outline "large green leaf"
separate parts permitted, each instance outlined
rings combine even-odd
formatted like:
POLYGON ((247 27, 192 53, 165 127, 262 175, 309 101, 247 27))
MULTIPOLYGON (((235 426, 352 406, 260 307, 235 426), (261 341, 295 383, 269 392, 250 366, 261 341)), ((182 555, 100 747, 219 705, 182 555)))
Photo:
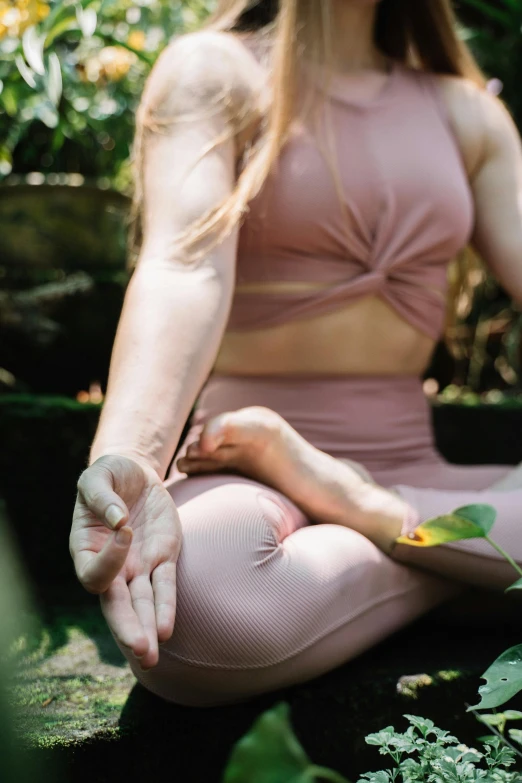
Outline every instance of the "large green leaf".
POLYGON ((223 783, 310 783, 314 780, 310 773, 311 764, 306 754, 294 734, 289 721, 289 706, 283 703, 262 715, 256 722, 250 732, 241 739, 234 747, 224 774, 223 783))
POLYGON ((479 704, 467 709, 490 709, 498 707, 504 704, 517 693, 522 690, 522 645, 517 645, 504 652, 489 668, 482 676, 487 682, 478 689, 481 700, 479 704))
POLYGON ((403 536, 397 539, 398 543, 424 547, 436 546, 450 542, 473 538, 485 538, 492 529, 497 514, 493 507, 483 504, 477 504, 459 508, 450 514, 428 520, 417 527, 410 536, 403 536))

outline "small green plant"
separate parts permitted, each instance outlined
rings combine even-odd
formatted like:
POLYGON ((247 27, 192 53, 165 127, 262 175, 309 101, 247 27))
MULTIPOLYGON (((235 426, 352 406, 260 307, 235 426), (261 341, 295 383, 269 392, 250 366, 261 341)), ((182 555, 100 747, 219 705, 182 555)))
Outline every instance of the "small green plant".
MULTIPOLYGON (((381 754, 390 756, 395 764, 394 769, 364 773, 357 783, 491 783, 515 783, 521 779, 518 773, 509 771, 515 760, 515 753, 500 736, 486 737, 484 752, 468 747, 446 731, 437 728, 431 720, 412 715, 404 715, 411 726, 403 733, 397 732, 392 725, 366 737, 367 744, 376 746, 381 754)), ((334 783, 350 783, 347 779, 335 771, 312 764, 293 731, 288 716, 289 706, 283 703, 263 714, 248 733, 235 746, 224 774, 223 783, 312 783, 317 780, 325 780, 334 783)))
MULTIPOLYGON (((424 522, 408 535, 400 537, 396 542, 407 545, 421 547, 430 547, 472 538, 484 538, 513 568, 520 578, 507 588, 506 592, 522 590, 522 569, 501 546, 492 539, 490 534, 496 519, 496 509, 486 504, 476 504, 459 508, 451 513, 424 522)), ((479 688, 480 704, 468 708, 468 712, 478 709, 491 709, 501 706, 522 690, 522 644, 506 650, 482 676, 487 683, 479 688)))
POLYGON ((495 737, 485 744, 483 753, 460 743, 457 738, 438 728, 430 720, 411 715, 404 715, 411 726, 403 733, 396 732, 392 725, 366 738, 366 743, 378 747, 380 753, 391 757, 396 766, 392 769, 364 774, 357 783, 473 783, 478 780, 487 783, 513 783, 519 779, 518 773, 507 770, 514 764, 515 755, 511 748, 506 747, 501 738, 495 737))

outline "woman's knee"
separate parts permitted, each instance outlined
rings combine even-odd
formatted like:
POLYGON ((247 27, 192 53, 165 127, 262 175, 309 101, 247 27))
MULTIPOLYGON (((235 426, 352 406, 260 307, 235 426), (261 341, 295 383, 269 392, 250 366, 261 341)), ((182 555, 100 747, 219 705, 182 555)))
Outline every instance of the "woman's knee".
POLYGON ((276 660, 282 655, 280 629, 277 620, 277 595, 283 581, 286 562, 282 542, 304 519, 295 516, 293 508, 273 492, 259 485, 226 483, 216 486, 180 507, 183 530, 183 543, 177 571, 177 613, 174 634, 165 646, 165 654, 178 661, 193 666, 234 668, 249 667, 276 660))

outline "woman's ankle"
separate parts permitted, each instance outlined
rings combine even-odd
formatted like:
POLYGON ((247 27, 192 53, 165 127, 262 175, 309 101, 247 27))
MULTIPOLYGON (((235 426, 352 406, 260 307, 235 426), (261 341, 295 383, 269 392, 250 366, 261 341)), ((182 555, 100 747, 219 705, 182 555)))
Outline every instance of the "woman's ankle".
POLYGON ((356 501, 352 496, 351 501, 355 503, 356 513, 352 513, 352 519, 347 522, 347 526, 351 527, 369 539, 380 549, 388 555, 392 554, 396 540, 403 532, 410 519, 411 509, 408 503, 402 499, 398 493, 394 493, 378 485, 366 483, 359 488, 356 501))

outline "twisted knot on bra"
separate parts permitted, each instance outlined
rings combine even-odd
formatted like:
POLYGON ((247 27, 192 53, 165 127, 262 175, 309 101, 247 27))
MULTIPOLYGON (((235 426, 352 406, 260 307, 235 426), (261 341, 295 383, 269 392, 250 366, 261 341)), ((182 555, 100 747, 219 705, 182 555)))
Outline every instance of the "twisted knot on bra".
POLYGON ((354 300, 370 296, 378 296, 409 322, 435 339, 440 335, 444 319, 444 295, 429 274, 429 265, 423 268, 428 277, 423 277, 422 266, 389 262, 385 265, 382 259, 376 268, 360 268, 355 276, 333 279, 327 285, 305 291, 273 290, 269 293, 251 293, 236 292, 229 325, 229 329, 260 328, 276 325, 290 319, 311 317, 323 314, 354 300))

